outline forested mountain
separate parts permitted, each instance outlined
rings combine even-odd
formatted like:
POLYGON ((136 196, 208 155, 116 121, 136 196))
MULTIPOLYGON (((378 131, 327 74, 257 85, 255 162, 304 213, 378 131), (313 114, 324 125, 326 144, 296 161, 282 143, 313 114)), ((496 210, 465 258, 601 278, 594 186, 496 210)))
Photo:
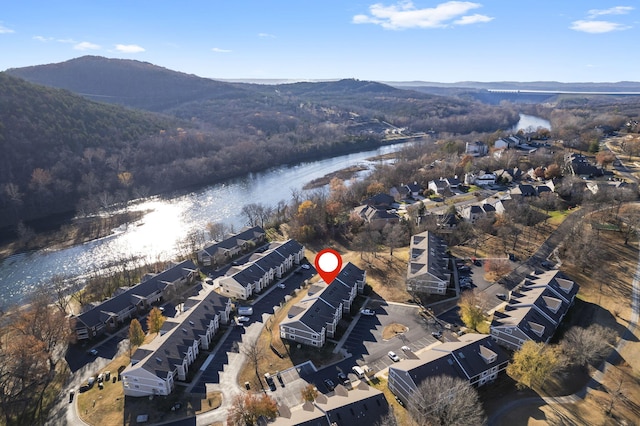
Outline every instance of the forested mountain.
POLYGON ((11 70, 0 74, 0 134, 3 153, 0 170, 0 227, 47 216, 53 213, 78 210, 92 212, 107 205, 151 194, 206 184, 281 164, 372 148, 384 143, 385 131, 393 126, 406 128, 410 132, 430 131, 440 133, 460 134, 510 128, 519 117, 514 109, 395 88, 384 84, 350 79, 330 82, 265 85, 220 82, 176 72, 142 62, 88 56, 61 63, 11 70), (37 83, 69 89, 80 96, 31 84, 12 76, 20 76, 37 83), (91 101, 86 98, 120 104, 111 106, 91 101), (155 115, 142 109, 164 114, 155 115))
POLYGON ((173 71, 149 63, 131 60, 111 59, 95 56, 85 56, 60 63, 10 69, 7 73, 38 84, 66 89, 97 101, 120 104, 125 106, 159 112, 178 106, 184 103, 215 97, 220 98, 238 99, 249 95, 245 91, 230 84, 173 71))
POLYGON ((356 113, 362 116, 382 118, 400 127, 408 127, 415 131, 435 130, 440 132, 467 133, 473 131, 491 131, 512 126, 517 120, 516 112, 482 104, 472 99, 464 100, 396 88, 380 83, 350 79, 339 81, 269 85, 222 82, 177 72, 147 63, 132 60, 114 59, 92 56, 84 56, 67 62, 6 70, 11 74, 40 84, 67 89, 92 99, 160 112, 169 113, 185 119, 196 118, 218 128, 265 132, 269 135, 305 126, 309 121, 316 122, 325 120, 342 122, 349 117, 347 113, 356 113))
POLYGON ((176 119, 122 108, 90 101, 66 91, 38 86, 0 72, 0 225, 5 226, 20 220, 26 220, 49 214, 73 210, 82 191, 84 173, 90 173, 92 166, 89 152, 99 153, 105 163, 111 162, 112 174, 95 175, 95 179, 103 180, 92 186, 107 188, 118 183, 117 166, 113 153, 125 151, 140 138, 159 133, 163 129, 175 127, 176 119))

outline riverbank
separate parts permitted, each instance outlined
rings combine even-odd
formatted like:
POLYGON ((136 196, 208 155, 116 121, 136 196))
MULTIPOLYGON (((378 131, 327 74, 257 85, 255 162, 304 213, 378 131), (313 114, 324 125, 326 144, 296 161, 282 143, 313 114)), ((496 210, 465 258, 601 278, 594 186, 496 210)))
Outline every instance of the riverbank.
POLYGON ((147 212, 145 211, 132 211, 128 212, 117 213, 106 217, 98 216, 94 217, 74 219, 69 223, 60 226, 57 230, 37 233, 30 235, 25 238, 0 245, 0 259, 6 258, 15 254, 43 249, 56 250, 62 249, 85 243, 96 239, 105 237, 113 233, 114 229, 122 225, 140 220, 147 212))
POLYGON ((368 170, 368 167, 361 165, 354 165, 328 174, 321 177, 313 180, 303 186, 303 190, 308 190, 313 189, 320 188, 330 183, 333 178, 338 178, 342 180, 347 180, 353 177, 357 173, 361 171, 368 170))

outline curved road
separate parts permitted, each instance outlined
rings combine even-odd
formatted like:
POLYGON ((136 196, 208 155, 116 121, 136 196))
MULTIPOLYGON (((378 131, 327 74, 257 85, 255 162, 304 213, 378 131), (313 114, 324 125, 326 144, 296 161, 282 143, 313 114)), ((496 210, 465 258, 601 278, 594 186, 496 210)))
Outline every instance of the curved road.
POLYGON ((631 311, 631 315, 628 327, 614 350, 609 356, 592 375, 588 383, 580 390, 574 394, 558 397, 532 397, 511 401, 503 406, 489 417, 488 424, 493 426, 503 416, 513 410, 521 406, 530 404, 543 402, 546 404, 567 404, 574 403, 582 399, 587 395, 589 388, 596 388, 600 386, 607 368, 618 360, 620 352, 631 338, 633 338, 640 314, 640 249, 639 254, 638 261, 632 284, 631 311))

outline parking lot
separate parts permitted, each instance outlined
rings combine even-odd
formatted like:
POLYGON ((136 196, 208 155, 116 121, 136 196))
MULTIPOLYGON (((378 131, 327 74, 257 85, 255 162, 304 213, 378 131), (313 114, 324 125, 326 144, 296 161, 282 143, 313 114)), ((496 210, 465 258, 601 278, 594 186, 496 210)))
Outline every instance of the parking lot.
POLYGON ((419 307, 405 304, 392 304, 379 299, 372 299, 367 306, 376 312, 375 316, 361 316, 344 343, 343 348, 353 355, 353 362, 359 365, 368 365, 375 373, 394 363, 387 355, 389 351, 393 351, 402 359, 411 356, 400 349, 403 346, 407 346, 414 352, 428 346, 437 340, 430 334, 440 329, 434 321, 428 321, 419 314, 419 307), (385 340, 383 336, 384 328, 392 324, 400 324, 407 327, 407 331, 385 340))

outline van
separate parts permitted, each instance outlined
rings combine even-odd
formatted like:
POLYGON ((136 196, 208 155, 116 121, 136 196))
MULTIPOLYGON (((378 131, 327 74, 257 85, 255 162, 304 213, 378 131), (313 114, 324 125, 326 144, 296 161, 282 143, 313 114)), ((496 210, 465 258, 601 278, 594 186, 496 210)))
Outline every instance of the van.
POLYGON ((354 366, 353 368, 352 366, 352 372, 360 379, 364 378, 365 374, 363 369, 362 368, 358 366, 354 366))
POLYGON ((253 308, 251 307, 241 307, 243 306, 237 308, 237 310, 238 314, 242 316, 249 316, 253 314, 253 308))

